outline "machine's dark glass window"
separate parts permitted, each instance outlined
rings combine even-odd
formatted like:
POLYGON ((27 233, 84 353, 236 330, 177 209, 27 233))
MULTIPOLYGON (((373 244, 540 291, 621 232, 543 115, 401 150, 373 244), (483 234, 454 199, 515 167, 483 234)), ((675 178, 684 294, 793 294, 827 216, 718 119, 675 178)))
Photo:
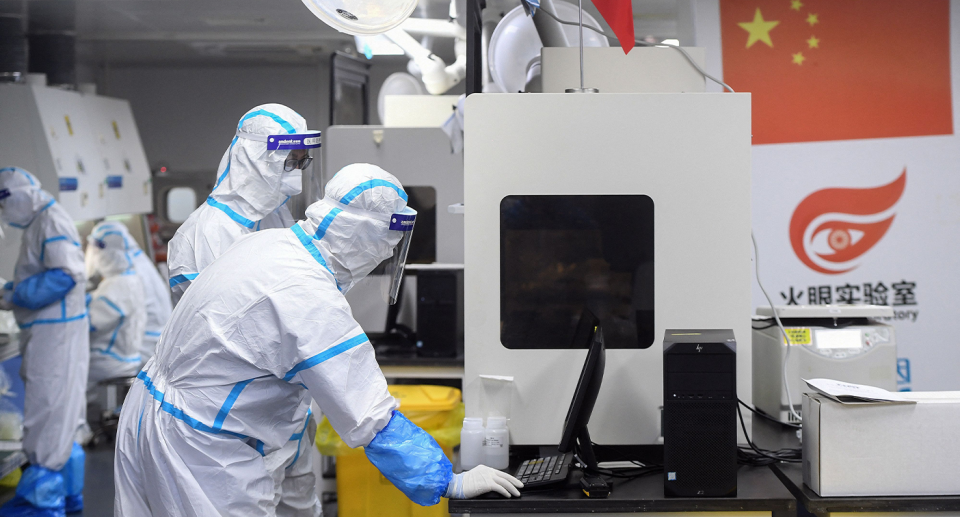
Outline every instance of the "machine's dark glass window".
POLYGON ((404 190, 408 195, 408 205, 418 212, 414 230, 406 263, 415 264, 430 264, 436 262, 436 252, 437 232, 436 223, 437 217, 436 213, 437 203, 436 191, 434 187, 420 186, 404 186, 404 190))
POLYGON ((500 204, 500 225, 501 343, 510 349, 546 349, 569 348, 582 310, 586 306, 600 319, 606 348, 648 348, 654 341, 654 205, 652 199, 643 195, 518 195, 505 197, 500 204))

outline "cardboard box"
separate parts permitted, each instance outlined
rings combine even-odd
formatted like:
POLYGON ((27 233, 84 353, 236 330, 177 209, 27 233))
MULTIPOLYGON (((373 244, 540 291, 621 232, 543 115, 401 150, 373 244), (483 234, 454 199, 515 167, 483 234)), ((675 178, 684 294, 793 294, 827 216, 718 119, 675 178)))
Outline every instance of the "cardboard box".
POLYGON ((842 404, 815 393, 803 394, 803 482, 822 497, 863 496, 923 496, 960 494, 960 392, 915 392, 900 394, 917 404, 842 404))

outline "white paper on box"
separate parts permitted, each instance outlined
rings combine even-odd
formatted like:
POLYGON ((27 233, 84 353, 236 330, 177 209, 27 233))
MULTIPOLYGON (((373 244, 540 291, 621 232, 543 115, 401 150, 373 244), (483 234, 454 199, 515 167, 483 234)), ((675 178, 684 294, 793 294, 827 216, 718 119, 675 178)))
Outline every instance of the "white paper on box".
POLYGON ((901 393, 910 404, 841 404, 821 394, 809 393, 803 395, 803 482, 822 497, 865 496, 923 496, 960 495, 960 392, 901 393))

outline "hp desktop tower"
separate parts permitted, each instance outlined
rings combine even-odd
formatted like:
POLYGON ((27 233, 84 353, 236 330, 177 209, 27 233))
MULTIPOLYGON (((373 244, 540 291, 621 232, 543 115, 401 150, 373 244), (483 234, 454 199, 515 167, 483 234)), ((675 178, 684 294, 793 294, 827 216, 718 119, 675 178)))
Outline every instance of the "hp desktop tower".
POLYGON ((664 490, 666 496, 685 497, 714 497, 737 496, 737 405, 736 380, 736 344, 732 330, 666 330, 663 344, 664 356, 664 378, 663 428, 664 450, 664 490))

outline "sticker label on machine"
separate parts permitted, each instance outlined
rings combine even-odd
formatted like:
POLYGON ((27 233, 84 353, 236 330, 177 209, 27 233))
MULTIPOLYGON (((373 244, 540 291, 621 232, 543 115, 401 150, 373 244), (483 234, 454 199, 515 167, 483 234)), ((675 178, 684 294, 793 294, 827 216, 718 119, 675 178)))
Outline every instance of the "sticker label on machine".
POLYGON ((785 328, 786 333, 789 338, 791 345, 808 345, 812 344, 812 336, 811 329, 808 327, 785 328))
POLYGON ((59 188, 60 192, 69 191, 76 191, 78 188, 78 179, 74 177, 60 177, 59 180, 59 188))

